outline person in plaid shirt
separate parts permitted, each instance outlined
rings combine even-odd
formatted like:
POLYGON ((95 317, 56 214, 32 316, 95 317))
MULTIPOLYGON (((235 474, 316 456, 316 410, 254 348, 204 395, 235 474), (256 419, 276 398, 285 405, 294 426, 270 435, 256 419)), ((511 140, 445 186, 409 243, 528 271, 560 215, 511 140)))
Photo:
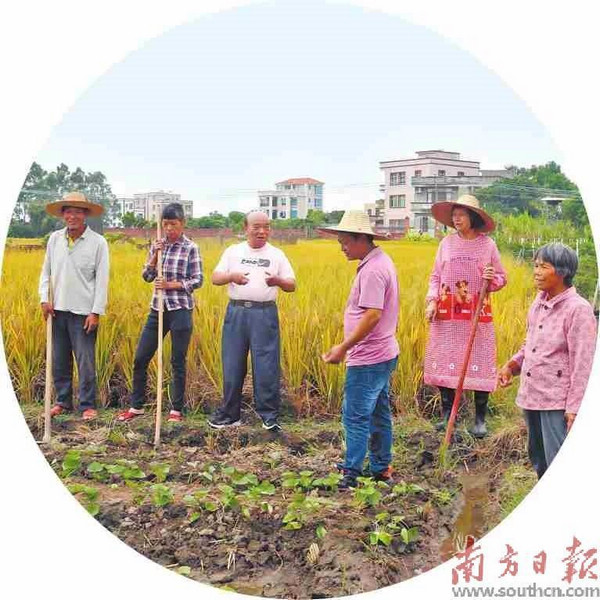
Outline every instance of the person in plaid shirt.
POLYGON ((203 282, 202 262, 197 245, 182 233, 186 224, 183 209, 180 203, 171 203, 165 207, 162 213, 162 225, 165 236, 162 240, 157 240, 153 245, 143 269, 142 276, 146 282, 154 282, 154 290, 151 303, 151 310, 137 346, 134 363, 133 378, 133 388, 130 398, 130 408, 118 416, 119 421, 128 421, 144 413, 145 396, 148 366, 158 347, 158 290, 163 290, 164 313, 163 318, 163 335, 171 332, 172 351, 171 355, 172 373, 171 393, 172 405, 168 421, 181 421, 184 405, 184 397, 186 373, 186 356, 192 332, 192 310, 194 306, 193 291, 201 286, 203 282), (159 249, 163 251, 162 258, 163 278, 158 277, 156 268, 159 249))

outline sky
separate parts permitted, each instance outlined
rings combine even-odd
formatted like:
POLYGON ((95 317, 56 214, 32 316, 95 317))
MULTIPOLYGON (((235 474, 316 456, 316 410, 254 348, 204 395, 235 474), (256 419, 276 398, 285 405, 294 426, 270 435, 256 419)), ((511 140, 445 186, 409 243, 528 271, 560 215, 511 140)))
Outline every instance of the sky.
POLYGON ((64 161, 69 167, 103 171, 117 196, 162 189, 181 194, 182 199, 194 201, 195 217, 214 211, 249 210, 258 204, 257 190, 272 189, 276 182, 292 177, 312 177, 324 182, 324 209, 359 208, 379 197, 380 161, 412 157, 416 151, 435 149, 460 152, 463 158, 481 161, 481 168, 500 168, 509 164, 528 166, 561 159, 550 135, 527 107, 502 80, 468 53, 433 31, 393 16, 357 7, 294 0, 243 7, 204 17, 175 28, 143 45, 99 78, 68 111, 35 158, 48 171, 64 161))

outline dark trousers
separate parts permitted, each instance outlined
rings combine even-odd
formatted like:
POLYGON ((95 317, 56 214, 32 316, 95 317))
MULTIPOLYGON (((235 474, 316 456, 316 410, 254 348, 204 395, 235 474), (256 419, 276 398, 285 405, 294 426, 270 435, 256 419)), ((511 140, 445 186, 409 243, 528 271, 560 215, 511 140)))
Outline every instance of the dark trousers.
POLYGON ((56 311, 53 320, 53 334, 52 338, 53 358, 52 369, 58 404, 69 410, 73 410, 73 355, 76 362, 79 381, 78 391, 79 409, 83 411, 89 408, 95 408, 96 402, 95 346, 97 335, 97 329, 87 334, 83 327, 87 315, 80 315, 63 311, 56 311))
MULTIPOLYGON (((170 331, 172 348, 171 354, 172 378, 170 389, 173 410, 183 412, 186 375, 186 356, 192 332, 192 310, 180 309, 172 311, 163 311, 163 338, 170 331)), ((139 340, 134 360, 133 381, 133 388, 130 399, 131 405, 137 409, 142 409, 146 400, 147 373, 148 366, 158 347, 158 311, 151 310, 139 340)))
POLYGON ((242 386, 247 372, 248 351, 251 356, 254 399, 257 411, 264 421, 278 418, 280 406, 280 342, 278 312, 275 304, 259 305, 255 303, 250 308, 229 303, 226 312, 222 334, 222 354, 224 393, 224 400, 219 412, 235 421, 240 418, 242 386))
POLYGON ((524 409, 524 415, 528 429, 528 453, 532 464, 539 478, 541 478, 558 452, 567 435, 565 419, 563 410, 530 410, 524 409))

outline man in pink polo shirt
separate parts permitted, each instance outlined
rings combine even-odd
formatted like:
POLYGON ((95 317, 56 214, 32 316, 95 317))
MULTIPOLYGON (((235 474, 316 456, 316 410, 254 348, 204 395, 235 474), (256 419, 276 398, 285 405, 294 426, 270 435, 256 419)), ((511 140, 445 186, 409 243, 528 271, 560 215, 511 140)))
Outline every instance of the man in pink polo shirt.
POLYGON ((323 232, 336 232, 341 248, 348 260, 360 260, 344 314, 344 340, 322 355, 324 362, 336 364, 346 360, 346 374, 342 415, 346 441, 346 453, 344 463, 339 466, 345 475, 339 487, 343 489, 355 487, 357 477, 363 474, 363 463, 369 450, 369 474, 377 480, 389 481, 391 477, 392 426, 389 393, 390 378, 396 366, 399 349, 396 334, 398 315, 398 284, 395 266, 389 256, 373 243, 373 239, 386 239, 372 231, 368 215, 361 211, 346 211, 338 227, 320 228, 323 232))

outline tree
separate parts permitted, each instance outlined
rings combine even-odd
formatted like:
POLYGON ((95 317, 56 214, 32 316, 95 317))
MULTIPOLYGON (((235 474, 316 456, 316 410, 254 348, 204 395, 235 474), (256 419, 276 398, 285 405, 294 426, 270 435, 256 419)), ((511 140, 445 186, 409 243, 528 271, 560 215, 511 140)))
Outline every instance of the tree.
POLYGON ((563 218, 564 218, 570 221, 576 226, 580 228, 589 228, 589 220, 583 201, 574 199, 565 199, 561 205, 561 211, 563 218))
POLYGON ((342 210, 335 210, 324 214, 326 215, 325 216, 325 223, 328 224, 338 224, 341 220, 344 213, 344 211, 342 210))
POLYGON ((136 223, 137 219, 136 215, 132 212, 126 212, 122 217, 121 219, 123 226, 128 228, 131 227, 136 227, 136 223))
POLYGON ((120 216, 120 209, 116 198, 104 174, 100 171, 86 172, 78 166, 72 173, 66 164, 62 163, 53 171, 48 172, 35 162, 31 166, 22 188, 10 223, 20 223, 29 227, 31 236, 36 237, 43 235, 59 226, 59 221, 51 217, 46 218, 42 214, 47 203, 58 200, 66 193, 72 191, 81 191, 92 201, 103 205, 105 210, 102 219, 105 226, 115 225, 120 216))
POLYGON ((507 169, 513 170, 515 174, 512 178, 500 180, 485 188, 478 190, 477 195, 485 209, 490 212, 506 214, 516 214, 525 212, 533 216, 539 216, 544 209, 540 199, 546 196, 571 197, 580 198, 578 187, 563 174, 559 165, 552 160, 544 165, 538 166, 534 165, 529 168, 507 167, 507 169))

